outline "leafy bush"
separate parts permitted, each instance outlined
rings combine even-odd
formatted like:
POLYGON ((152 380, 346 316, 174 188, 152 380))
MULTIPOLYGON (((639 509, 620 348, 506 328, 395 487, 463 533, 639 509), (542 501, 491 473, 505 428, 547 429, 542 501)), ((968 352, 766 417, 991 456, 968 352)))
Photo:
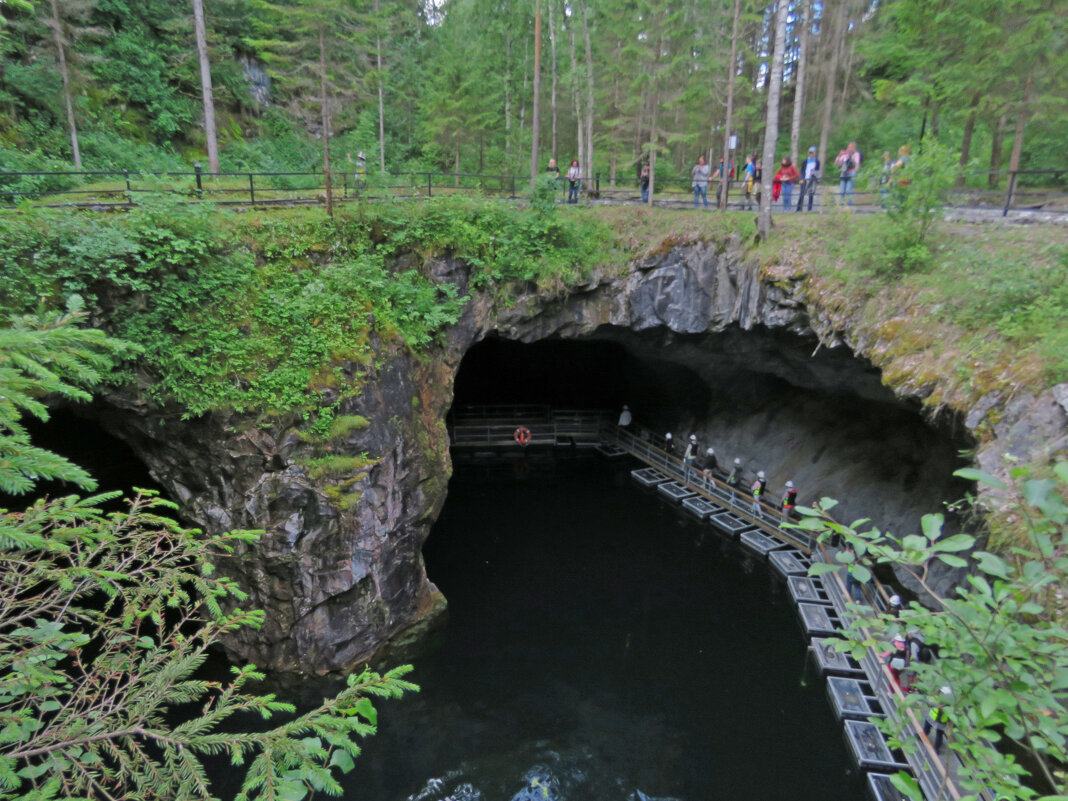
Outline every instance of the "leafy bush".
POLYGON ((925 138, 921 145, 920 152, 905 165, 896 169, 889 192, 887 215, 891 223, 885 243, 886 256, 879 268, 881 272, 892 274, 919 272, 930 265, 932 255, 929 243, 929 237, 933 227, 940 218, 943 205, 959 171, 959 155, 932 138, 925 138))

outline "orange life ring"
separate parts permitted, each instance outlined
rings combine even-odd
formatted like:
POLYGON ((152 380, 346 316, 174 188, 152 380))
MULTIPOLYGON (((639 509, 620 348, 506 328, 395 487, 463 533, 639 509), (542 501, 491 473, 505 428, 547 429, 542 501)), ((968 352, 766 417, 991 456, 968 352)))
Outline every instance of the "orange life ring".
POLYGON ((514 433, 514 439, 520 446, 525 446, 531 442, 531 432, 526 426, 519 426, 514 433))

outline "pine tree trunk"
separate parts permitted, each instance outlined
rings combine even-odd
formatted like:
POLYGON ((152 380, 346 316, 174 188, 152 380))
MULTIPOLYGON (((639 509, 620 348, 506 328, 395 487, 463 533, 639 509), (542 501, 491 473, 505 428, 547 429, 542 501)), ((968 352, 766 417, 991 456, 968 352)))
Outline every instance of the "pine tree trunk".
POLYGON ((798 165, 799 159, 799 141, 804 105, 809 26, 809 5, 808 0, 800 0, 801 8, 801 30, 799 40, 799 46, 793 106, 790 145, 790 156, 793 163, 798 165))
POLYGON ((969 161, 971 144, 977 119, 978 107, 981 97, 979 94, 974 94, 969 107, 970 111, 964 128, 961 145, 961 154, 959 163, 962 170, 956 180, 957 189, 965 187, 966 177, 964 171, 967 167, 969 161))
POLYGON ((579 78, 575 47, 575 41, 574 20, 568 27, 569 51, 571 66, 571 82, 572 98, 575 111, 577 156, 580 167, 584 166, 585 152, 584 131, 580 88, 578 78, 579 78))
POLYGON ((1009 171, 1016 173, 1019 169, 1026 124, 1030 115, 1030 103, 1033 80, 1030 72, 1026 78, 1020 103, 1020 107, 1015 126, 1013 143, 1010 156, 1009 171))
MULTIPOLYGON (((833 28, 832 38, 828 45, 829 52, 827 70, 825 78, 825 91, 822 121, 818 156, 823 174, 826 175, 827 151, 833 113, 834 100, 840 45, 847 16, 844 0, 839 0, 837 4, 837 14, 833 28)), ((823 8, 824 12, 823 20, 826 24, 827 14, 831 7, 831 3, 825 0, 823 8)))
POLYGON ((650 166, 648 204, 652 205, 655 192, 655 171, 657 155, 658 125, 658 117, 660 93, 660 62, 662 54, 663 44, 662 33, 660 29, 663 21, 659 19, 657 27, 658 32, 653 64, 653 87, 650 134, 650 166))
POLYGON ((534 36, 534 67, 532 113, 532 138, 530 176, 530 189, 532 193, 536 190, 536 184, 538 168, 538 147, 540 120, 540 65, 542 26, 542 16, 540 0, 536 0, 534 36))
POLYGON ((766 113, 765 136, 762 161, 762 192, 758 224, 758 238, 766 239, 771 230, 772 181, 775 170, 774 160, 778 136, 779 118, 779 107, 781 96, 788 10, 786 0, 778 0, 776 16, 774 53, 770 72, 766 113))
POLYGON ((509 171, 514 169, 511 156, 512 134, 511 74, 512 54, 510 31, 506 33, 505 42, 504 100, 505 104, 505 162, 509 171))
POLYGON ((727 191, 730 157, 729 144, 732 122, 735 80, 738 36, 741 0, 735 0, 733 14, 730 57, 728 65, 729 70, 725 128, 723 142, 723 159, 724 169, 721 178, 719 193, 720 201, 718 205, 722 211, 726 210, 727 191))
MULTIPOLYGON (((659 100, 659 88, 658 85, 654 91, 649 144, 649 164, 650 168, 649 175, 649 183, 648 204, 652 206, 655 190, 655 186, 657 151, 657 131, 659 100)), ((654 82, 658 82, 658 78, 654 78, 654 82)))
POLYGON ((586 65, 586 93, 585 126, 586 158, 584 173, 591 181, 594 174, 594 138, 593 134, 594 114, 594 80, 591 38, 587 15, 587 8, 584 2, 579 3, 582 28, 584 37, 586 65))
POLYGON ((76 170, 81 170, 82 164, 77 128, 74 112, 71 81, 69 68, 67 63, 57 0, 51 0, 52 19, 51 24, 62 83, 62 87, 72 151, 72 161, 76 170))
POLYGON ((548 16, 551 62, 551 157, 555 159, 558 155, 558 81, 556 28, 554 14, 554 7, 557 0, 548 0, 548 16))
POLYGON ((319 30, 320 80, 320 93, 324 164, 324 173, 326 185, 326 209, 328 216, 332 216, 333 208, 332 174, 330 160, 330 118, 328 101, 327 84, 325 33, 321 26, 319 30))
POLYGON ((998 118, 993 127, 992 134, 991 151, 988 180, 988 188, 997 189, 1000 184, 1000 172, 1002 164, 1003 152, 1003 133, 1006 120, 1006 116, 1003 112, 998 118))
POLYGON ((385 156, 384 106, 384 79, 382 61, 382 43, 381 36, 377 29, 379 22, 378 16, 380 11, 380 0, 375 0, 374 9, 376 20, 376 54, 378 111, 380 155, 380 169, 381 173, 386 173, 385 156))
POLYGON ((520 143, 523 141, 526 124, 526 102, 529 79, 528 63, 529 47, 529 39, 524 37, 523 77, 522 90, 520 97, 518 140, 520 143))

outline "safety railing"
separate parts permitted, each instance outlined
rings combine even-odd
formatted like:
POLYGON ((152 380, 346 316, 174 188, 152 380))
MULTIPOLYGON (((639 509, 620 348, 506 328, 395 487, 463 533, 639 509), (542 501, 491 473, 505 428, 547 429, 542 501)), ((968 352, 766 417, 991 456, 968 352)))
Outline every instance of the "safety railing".
POLYGON ((708 475, 665 449, 666 440, 646 429, 633 425, 634 432, 615 426, 606 426, 602 436, 605 441, 611 442, 684 484, 714 503, 728 506, 730 512, 808 554, 816 547, 816 540, 812 533, 801 529, 783 528, 790 521, 781 510, 756 499, 743 488, 733 486, 715 475, 708 475))
MULTIPOLYGON (((51 201, 44 205, 88 207, 93 209, 126 208, 137 205, 139 195, 166 193, 177 195, 192 203, 208 201, 223 205, 319 204, 325 201, 327 182, 323 172, 239 171, 211 173, 197 167, 193 171, 149 172, 134 170, 90 171, 0 171, 0 202, 51 201)), ((513 200, 527 196, 530 183, 529 175, 427 171, 365 175, 343 170, 331 174, 329 183, 336 203, 353 200, 381 201, 462 194, 513 200)), ((966 174, 964 185, 948 192, 946 208, 987 213, 1023 213, 1068 214, 1068 170, 1019 170, 966 174)), ((842 193, 838 178, 831 176, 816 185, 814 211, 850 206, 862 211, 884 212, 890 203, 886 187, 869 186, 872 167, 862 170, 850 194, 842 193)), ((641 195, 636 178, 606 183, 597 171, 582 182, 579 195, 583 203, 640 203, 641 195)), ((757 205, 759 193, 755 187, 747 194, 743 180, 731 179, 724 192, 719 181, 708 184, 707 200, 710 207, 725 204, 728 209, 744 210, 757 205)), ((694 194, 689 178, 657 176, 653 204, 663 207, 693 208, 694 194)), ((546 181, 543 173, 538 180, 552 188, 558 203, 566 203, 569 189, 566 178, 546 181)), ((788 206, 781 198, 773 203, 773 212, 796 211, 800 193, 800 185, 795 186, 788 206)), ((807 197, 802 208, 808 209, 807 197)))
POLYGON ((610 414, 608 411, 590 410, 556 410, 543 406, 509 405, 461 407, 453 410, 449 426, 450 442, 458 446, 515 444, 519 445, 592 444, 601 440, 601 432, 610 414), (529 433, 529 439, 524 435, 522 443, 516 433, 521 427, 529 433))

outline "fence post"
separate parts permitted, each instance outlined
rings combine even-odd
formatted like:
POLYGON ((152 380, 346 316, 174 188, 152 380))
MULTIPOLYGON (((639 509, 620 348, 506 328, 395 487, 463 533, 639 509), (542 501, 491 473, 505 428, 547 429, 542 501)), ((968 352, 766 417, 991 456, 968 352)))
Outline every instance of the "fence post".
POLYGON ((598 170, 595 174, 595 189, 596 197, 599 198, 600 196, 600 173, 598 170))
POLYGON ((199 161, 194 163, 196 190, 197 198, 203 198, 202 175, 202 166, 199 161))
POLYGON ((511 178, 511 190, 510 199, 514 200, 516 197, 516 177, 513 175, 511 178))
POLYGON ((427 183, 427 197, 432 197, 432 173, 428 172, 427 175, 428 180, 427 183))
POLYGON ((1017 174, 1015 171, 1010 172, 1010 177, 1005 205, 1003 211, 1003 217, 1007 217, 1008 212, 1010 208, 1014 191, 1017 174))
POLYGON ((127 203, 130 205, 133 205, 132 193, 130 180, 128 170, 124 174, 124 178, 125 182, 127 203))
POLYGON ((253 173, 250 172, 248 175, 249 182, 250 202, 254 204, 255 202, 254 178, 253 173))

